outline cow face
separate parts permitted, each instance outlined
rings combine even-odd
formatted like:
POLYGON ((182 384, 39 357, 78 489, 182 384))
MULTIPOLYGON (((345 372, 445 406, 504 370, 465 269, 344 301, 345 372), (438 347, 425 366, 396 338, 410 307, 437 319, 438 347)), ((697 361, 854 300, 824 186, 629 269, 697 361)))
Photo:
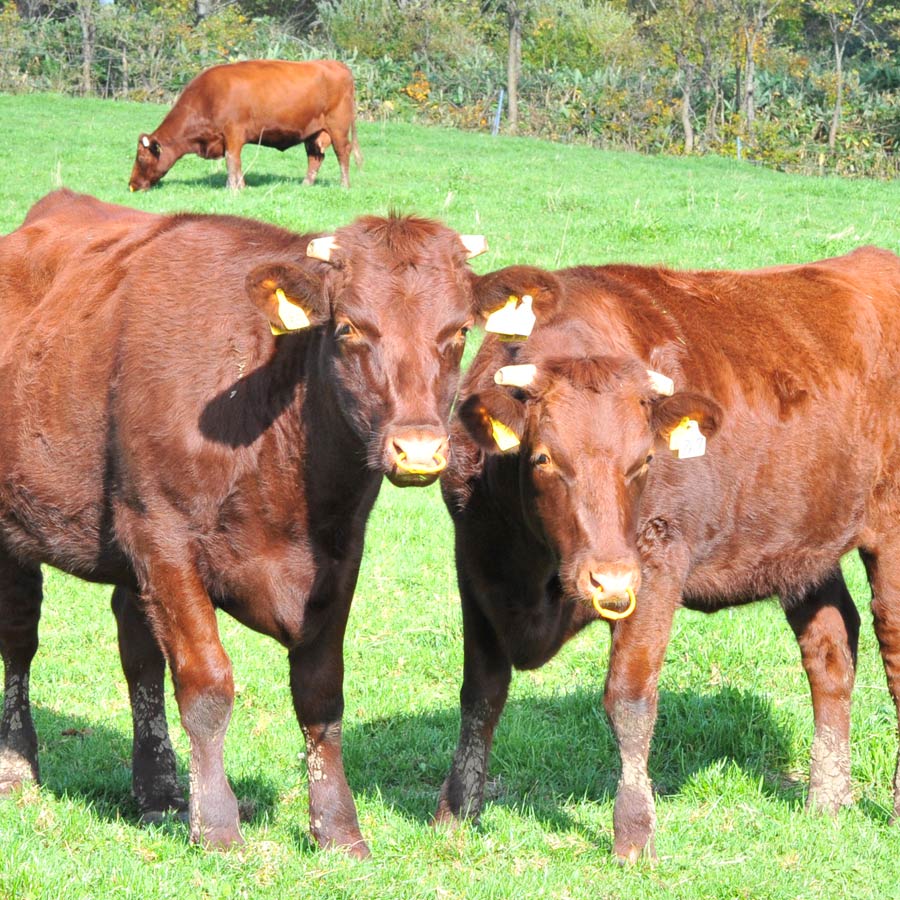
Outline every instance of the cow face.
POLYGON ((336 389, 338 409, 366 448, 368 467, 384 473, 396 486, 431 484, 446 466, 449 452, 448 421, 467 333, 479 311, 473 295, 467 258, 484 249, 484 238, 464 238, 436 222, 412 217, 366 218, 310 244, 310 254, 329 262, 324 281, 330 319, 326 327, 323 351, 330 382, 336 389))
POLYGON ((706 438, 716 432, 721 411, 714 402, 692 392, 662 396, 643 363, 632 357, 597 357, 593 358, 556 358, 499 370, 495 380, 518 386, 490 388, 470 397, 460 410, 461 419, 480 446, 489 453, 518 453, 524 508, 533 528, 558 557, 561 582, 568 596, 610 611, 620 610, 640 587, 641 573, 635 533, 639 502, 657 454, 669 454, 668 443, 672 431, 688 418, 706 438))
POLYGON ((166 154, 161 144, 153 137, 143 133, 138 140, 136 157, 129 182, 130 191, 146 190, 155 185, 170 168, 171 163, 166 164, 166 154))

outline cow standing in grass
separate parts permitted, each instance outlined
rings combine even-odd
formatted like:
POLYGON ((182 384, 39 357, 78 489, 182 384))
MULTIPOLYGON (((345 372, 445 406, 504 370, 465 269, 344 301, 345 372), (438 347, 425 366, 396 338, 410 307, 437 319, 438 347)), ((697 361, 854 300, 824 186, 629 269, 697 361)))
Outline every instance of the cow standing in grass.
POLYGON ((41 562, 86 579, 116 585, 114 604, 134 717, 134 791, 142 811, 150 815, 181 803, 163 704, 164 663, 171 667, 179 711, 191 745, 190 831, 192 839, 221 848, 240 841, 238 807, 223 770, 223 744, 234 695, 231 665, 218 637, 216 607, 286 646, 295 711, 306 739, 312 833, 318 842, 367 855, 341 761, 342 641, 359 568, 366 520, 385 475, 397 485, 423 485, 435 481, 448 459, 447 423, 467 331, 476 313, 467 260, 482 244, 433 221, 408 217, 367 217, 318 240, 233 216, 147 215, 60 190, 37 205, 21 228, 0 240, 0 647, 5 667, 5 695, 0 730, 0 792, 38 777, 37 741, 27 693, 41 605, 41 562))
POLYGON ((358 166, 363 161, 356 138, 354 81, 348 66, 333 60, 298 62, 271 60, 255 60, 215 66, 202 72, 189 83, 155 132, 139 136, 136 157, 129 183, 131 191, 148 189, 157 183, 182 156, 192 152, 206 159, 226 158, 228 188, 239 189, 245 187, 240 154, 245 143, 283 150, 304 143, 309 162, 304 184, 313 185, 327 149, 332 144, 340 165, 342 186, 349 187, 349 159, 352 150, 358 166))
MULTIPOLYGON (((438 822, 479 814, 493 731, 505 702, 512 668, 534 668, 549 660, 572 635, 601 616, 611 620, 612 643, 604 703, 620 750, 621 772, 614 811, 615 853, 625 861, 653 851, 655 813, 647 762, 657 706, 657 685, 675 611, 680 606, 707 612, 777 594, 798 640, 812 695, 815 722, 808 803, 830 813, 851 802, 849 728, 859 617, 838 569, 841 555, 858 548, 872 584, 875 626, 894 703, 900 705, 900 259, 886 251, 868 248, 820 263, 747 272, 681 272, 629 266, 583 267, 554 272, 517 266, 480 278, 475 293, 486 308, 529 303, 542 321, 530 339, 505 343, 488 336, 465 380, 453 432, 455 455, 443 481, 445 499, 455 523, 457 568, 463 611, 465 651, 460 742, 439 800, 438 822)), ((900 812, 900 780, 895 779, 895 814, 900 812)))

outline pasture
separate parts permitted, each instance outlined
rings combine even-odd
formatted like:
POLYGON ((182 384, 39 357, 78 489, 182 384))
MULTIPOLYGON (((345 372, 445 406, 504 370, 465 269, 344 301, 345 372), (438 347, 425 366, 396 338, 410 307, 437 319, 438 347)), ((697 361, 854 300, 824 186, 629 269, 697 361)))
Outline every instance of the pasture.
MULTIPOLYGON (((765 603, 712 616, 679 612, 661 681, 660 713, 650 762, 658 796, 658 865, 621 869, 611 856, 612 808, 619 762, 601 704, 609 637, 604 625, 589 628, 540 671, 516 674, 492 753, 488 802, 480 826, 435 833, 428 824, 457 739, 462 650, 450 527, 437 488, 403 492, 386 484, 369 525, 367 549, 346 639, 344 762, 374 859, 363 864, 313 849, 308 837, 303 742, 290 705, 285 654, 278 645, 221 616, 222 639, 233 661, 238 695, 225 749, 227 771, 243 808, 246 847, 228 854, 208 853, 188 844, 187 825, 173 818, 156 827, 140 826, 129 790, 130 716, 107 589, 48 572, 41 637, 32 685, 44 785, 0 801, 0 898, 260 898, 302 894, 325 898, 751 898, 888 897, 900 895, 900 832, 889 826, 897 726, 867 613, 868 590, 856 557, 846 560, 846 574, 863 617, 852 732, 854 806, 833 820, 807 815, 803 806, 812 720, 808 688, 792 633, 776 603, 765 603)), ((623 261, 734 268, 813 260, 871 242, 900 253, 900 184, 791 177, 727 160, 650 158, 563 145, 385 123, 360 123, 364 170, 351 169, 351 191, 340 190, 338 164, 329 150, 316 187, 302 188, 305 152, 244 149, 245 192, 226 192, 224 164, 186 157, 148 194, 128 194, 127 185, 138 134, 156 127, 163 107, 39 96, 0 96, 0 233, 15 229, 34 200, 60 185, 152 211, 192 210, 257 217, 298 231, 335 228, 359 214, 395 209, 439 217, 461 232, 486 234, 491 250, 473 262, 479 272, 518 262, 554 267, 584 262, 623 261)), ((170 694, 169 718, 182 772, 186 770, 187 744, 170 694)))

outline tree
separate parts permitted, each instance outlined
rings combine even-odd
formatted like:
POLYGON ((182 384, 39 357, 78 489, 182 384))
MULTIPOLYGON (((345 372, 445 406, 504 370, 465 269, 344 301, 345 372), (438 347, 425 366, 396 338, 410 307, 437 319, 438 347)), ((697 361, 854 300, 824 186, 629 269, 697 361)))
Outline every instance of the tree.
POLYGON ((835 69, 835 103, 828 138, 828 146, 830 150, 834 149, 841 120, 844 82, 843 62, 846 49, 851 38, 860 34, 865 24, 865 17, 872 4, 872 0, 813 0, 813 8, 826 19, 831 37, 835 69))

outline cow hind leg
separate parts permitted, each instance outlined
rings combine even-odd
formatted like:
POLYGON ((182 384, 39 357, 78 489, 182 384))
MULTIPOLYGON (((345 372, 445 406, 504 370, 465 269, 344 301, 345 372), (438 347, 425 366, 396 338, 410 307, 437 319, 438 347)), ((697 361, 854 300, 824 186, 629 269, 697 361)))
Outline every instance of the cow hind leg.
POLYGON ((341 182, 343 188, 350 188, 349 175, 349 166, 351 149, 350 142, 346 134, 333 134, 332 137, 334 150, 339 162, 341 173, 341 182))
POLYGON ((225 152, 227 175, 227 187, 232 190, 242 190, 245 185, 241 162, 241 155, 243 144, 243 140, 225 133, 225 152))
MULTIPOLYGON (((872 593, 872 609, 874 625, 890 692, 900 721, 900 545, 894 541, 889 547, 878 547, 860 554, 866 567, 872 593)), ((898 758, 893 781, 893 824, 900 823, 900 758, 898 758)))
POLYGON ((305 146, 308 159, 308 170, 303 182, 304 185, 310 186, 314 184, 316 180, 318 172, 324 160, 324 151, 330 143, 330 139, 326 132, 319 132, 318 134, 306 139, 305 146))
POLYGON ((143 821, 150 822, 158 821, 168 810, 187 811, 185 799, 176 774, 176 759, 169 737, 164 694, 165 659, 133 592, 120 586, 113 591, 112 606, 117 622, 120 657, 130 696, 133 726, 132 787, 143 821))
POLYGON ((30 665, 38 647, 38 624, 42 599, 42 577, 39 567, 25 568, 0 551, 0 652, 4 665, 4 699, 0 729, 0 795, 28 783, 39 781, 37 738, 32 718, 29 696, 30 665))
POLYGON ((839 569, 836 569, 826 582, 797 601, 785 603, 785 613, 798 641, 811 692, 815 724, 810 767, 810 781, 807 808, 833 814, 852 803, 850 773, 850 704, 855 675, 860 618, 839 569))

